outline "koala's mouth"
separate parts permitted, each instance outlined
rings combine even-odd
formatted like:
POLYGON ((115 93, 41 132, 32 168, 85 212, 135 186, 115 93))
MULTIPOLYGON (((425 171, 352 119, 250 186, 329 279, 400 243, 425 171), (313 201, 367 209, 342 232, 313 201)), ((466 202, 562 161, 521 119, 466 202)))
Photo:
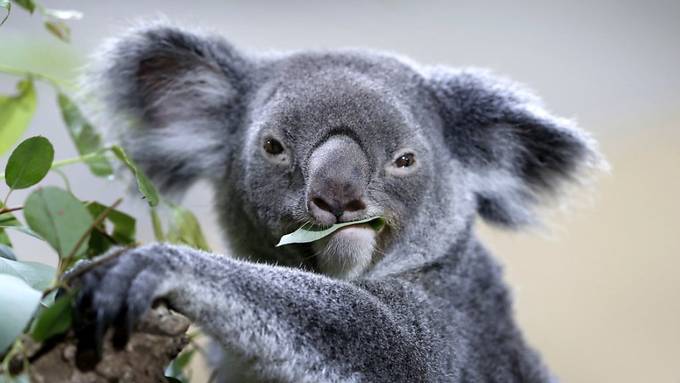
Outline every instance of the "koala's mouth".
MULTIPOLYGON (((376 233, 380 232, 385 225, 385 219, 382 217, 370 217, 365 219, 340 223, 325 227, 310 225, 304 225, 295 231, 291 233, 284 235, 276 246, 282 246, 297 243, 309 243, 317 241, 334 234, 336 234, 340 231, 344 231, 350 229, 371 229, 376 233)), ((347 232, 351 233, 354 231, 350 230, 347 232)))
POLYGON ((372 263, 379 242, 378 238, 385 224, 385 220, 380 216, 357 221, 338 224, 324 228, 302 228, 283 237, 278 246, 295 243, 310 243, 318 271, 327 275, 340 278, 352 278, 362 273, 372 263))

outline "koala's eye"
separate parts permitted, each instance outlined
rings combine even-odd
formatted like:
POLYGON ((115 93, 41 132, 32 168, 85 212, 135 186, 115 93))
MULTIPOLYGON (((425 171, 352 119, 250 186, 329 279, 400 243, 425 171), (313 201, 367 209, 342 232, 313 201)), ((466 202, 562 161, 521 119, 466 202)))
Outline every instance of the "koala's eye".
POLYGON ((264 142, 263 147, 266 152, 270 154, 275 155, 281 154, 284 150, 282 145, 278 140, 271 138, 266 138, 264 142))
POLYGON ((394 163, 397 168, 402 168, 412 166, 415 162, 415 157, 413 153, 404 153, 404 154, 397 158, 394 163))

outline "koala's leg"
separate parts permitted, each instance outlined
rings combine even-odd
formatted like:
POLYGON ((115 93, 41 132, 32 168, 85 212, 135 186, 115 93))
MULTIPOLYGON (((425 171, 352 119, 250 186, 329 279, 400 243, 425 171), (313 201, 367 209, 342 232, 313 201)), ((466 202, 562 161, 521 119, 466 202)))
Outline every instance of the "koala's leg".
POLYGON ((129 331, 154 300, 161 298, 192 319, 227 348, 236 352, 257 377, 265 381, 308 382, 349 382, 353 381, 388 382, 405 382, 432 381, 434 355, 424 334, 426 315, 413 308, 416 300, 409 297, 409 289, 394 280, 384 290, 381 282, 367 282, 361 286, 294 269, 248 263, 183 247, 159 244, 130 250, 103 266, 83 275, 80 282, 82 288, 77 303, 81 313, 93 315, 98 325, 92 327, 93 334, 80 334, 84 337, 100 337, 108 326, 123 327, 129 331), (381 298, 381 291, 390 291, 381 298))

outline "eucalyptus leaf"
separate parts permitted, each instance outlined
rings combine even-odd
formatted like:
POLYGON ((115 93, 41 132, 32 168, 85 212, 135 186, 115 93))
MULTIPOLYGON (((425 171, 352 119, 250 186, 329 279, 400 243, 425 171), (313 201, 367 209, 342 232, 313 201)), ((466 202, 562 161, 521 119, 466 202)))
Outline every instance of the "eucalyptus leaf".
POLYGON ((282 236, 278 244, 276 245, 277 247, 295 243, 307 243, 316 241, 325 237, 344 227, 366 223, 369 223, 374 230, 379 231, 385 224, 384 218, 380 217, 372 217, 361 220, 335 224, 327 228, 309 227, 304 226, 304 225, 292 233, 282 236))
POLYGON ((0 374, 0 383, 30 383, 27 373, 24 372, 16 376, 11 376, 11 377, 6 374, 0 374))
MULTIPOLYGON (((14 216, 14 215, 9 212, 0 213, 0 244, 10 247, 12 247, 12 243, 4 228, 6 226, 20 225, 20 223, 14 216)), ((6 207, 0 201, 0 209, 6 207)))
POLYGON ((44 22, 45 28, 53 35, 65 42, 70 42, 71 33, 68 25, 62 21, 56 20, 49 20, 44 22))
POLYGON ((50 306, 40 311, 37 315, 31 330, 31 335, 34 340, 38 342, 42 342, 56 335, 62 334, 70 329, 72 322, 72 313, 73 295, 64 295, 58 299, 50 306))
MULTIPOLYGON (((112 209, 106 217, 106 221, 110 222, 114 226, 110 236, 115 240, 117 244, 124 245, 129 245, 135 243, 135 238, 136 220, 131 216, 116 209, 112 209)), ((93 218, 96 218, 110 207, 94 201, 87 204, 87 208, 93 218)))
MULTIPOLYGON (((17 220, 15 216, 9 212, 0 213, 0 243, 1 243, 11 247, 11 243, 5 232, 6 229, 16 230, 25 234, 41 240, 45 240, 41 236, 34 232, 17 220)), ((0 209, 4 206, 0 203, 0 209)))
POLYGON ((87 209, 83 204, 70 193, 57 187, 46 187, 33 192, 27 199, 24 208, 24 216, 30 228, 44 238, 57 252, 62 259, 70 255, 79 256, 86 251, 85 244, 89 238, 89 232, 94 221, 87 209), (83 240, 78 249, 74 249, 82 237, 83 240))
POLYGON ((169 242, 183 244, 199 249, 207 251, 211 251, 202 231, 199 222, 193 213, 187 209, 177 205, 170 205, 172 210, 172 218, 166 238, 169 242))
POLYGON ((138 189, 146 199, 148 204, 152 207, 156 206, 158 204, 159 198, 158 192, 154 186, 146 176, 126 154, 124 150, 119 146, 115 145, 110 148, 117 158, 125 164, 128 169, 132 172, 136 179, 138 189))
POLYGON ((7 349, 13 342, 17 336, 21 334, 31 319, 39 304, 41 296, 41 292, 34 289, 21 279, 11 275, 4 274, 0 274, 0 305, 3 309, 0 318, 0 353, 7 349))
POLYGON ((159 242, 163 242, 166 240, 162 225, 161 219, 156 208, 152 208, 150 211, 151 222, 155 240, 159 242))
POLYGON ((3 258, 8 260, 15 261, 17 260, 16 256, 14 253, 12 248, 2 243, 0 243, 0 258, 3 258))
POLYGON ((5 171, 5 181, 10 189, 24 189, 34 185, 41 181, 48 174, 54 158, 54 150, 52 145, 47 138, 41 136, 37 136, 26 139, 13 150, 8 160, 5 171))
POLYGON ((11 11, 11 4, 9 0, 0 0, 0 8, 5 9, 5 14, 0 21, 0 26, 2 26, 5 22, 9 16, 11 11))
POLYGON ((184 382, 188 381, 185 371, 191 361, 193 357, 196 353, 196 349, 184 350, 177 358, 175 358, 165 370, 166 379, 167 379, 173 382, 184 382))
POLYGON ((7 259, 5 258, 0 258, 0 274, 11 275, 21 279, 26 283, 33 288, 41 291, 47 289, 52 283, 56 275, 56 271, 55 268, 45 264, 36 262, 25 262, 7 259))
MULTIPOLYGON (((78 153, 82 156, 102 149, 102 140, 100 135, 85 117, 75 103, 69 97, 62 93, 58 93, 58 104, 61 110, 62 116, 71 137, 77 149, 78 153)), ((107 158, 103 156, 97 156, 85 162, 93 174, 99 176, 107 176, 113 174, 113 170, 107 158)))
POLYGON ((17 86, 18 94, 11 96, 0 96, 0 156, 14 145, 21 137, 28 127, 36 108, 37 102, 37 98, 32 79, 27 78, 19 82, 17 86))
POLYGON ((34 12, 36 8, 36 4, 34 0, 14 0, 14 4, 15 3, 28 11, 28 12, 32 13, 34 12))
POLYGON ((0 227, 0 245, 6 246, 11 248, 13 246, 10 238, 6 232, 4 228, 0 227))
POLYGON ((45 241, 45 239, 39 234, 35 232, 29 228, 21 225, 0 225, 0 230, 4 230, 8 229, 18 231, 22 233, 35 238, 41 240, 45 241))

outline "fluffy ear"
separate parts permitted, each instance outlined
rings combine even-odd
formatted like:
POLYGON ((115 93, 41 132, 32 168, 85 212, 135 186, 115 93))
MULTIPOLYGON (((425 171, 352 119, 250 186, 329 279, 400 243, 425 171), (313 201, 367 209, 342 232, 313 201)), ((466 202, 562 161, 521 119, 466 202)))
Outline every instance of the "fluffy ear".
POLYGON ((249 86, 250 63, 236 52, 229 44, 218 38, 201 36, 168 26, 158 25, 128 32, 125 36, 112 41, 98 55, 84 79, 86 94, 99 102, 94 106, 99 123, 114 131, 129 154, 161 189, 168 192, 181 192, 202 175, 221 174, 230 151, 230 137, 240 125, 245 109, 243 105, 249 86))
POLYGON ((489 222, 509 227, 514 227, 533 222, 535 214, 533 210, 540 202, 555 195, 565 181, 577 181, 583 170, 604 164, 597 150, 595 141, 584 132, 576 128, 572 122, 550 115, 535 96, 527 90, 509 81, 495 77, 484 71, 476 70, 456 71, 437 67, 428 73, 428 86, 432 89, 442 120, 445 140, 454 158, 458 159, 470 171, 473 189, 476 194, 479 214, 489 222))

